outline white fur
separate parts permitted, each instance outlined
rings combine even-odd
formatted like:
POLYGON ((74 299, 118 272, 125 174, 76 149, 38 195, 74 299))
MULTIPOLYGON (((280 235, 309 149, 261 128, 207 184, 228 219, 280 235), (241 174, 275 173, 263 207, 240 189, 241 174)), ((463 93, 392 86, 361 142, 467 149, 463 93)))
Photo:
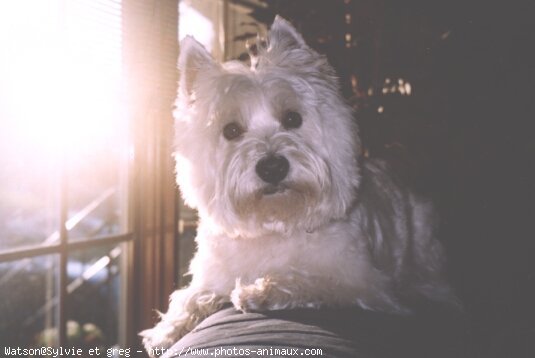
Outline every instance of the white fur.
POLYGON ((291 25, 277 16, 270 32, 266 47, 260 47, 251 70, 239 63, 216 64, 203 47, 192 38, 183 39, 179 61, 181 78, 175 112, 177 179, 186 202, 199 211, 198 249, 189 269, 193 277, 189 287, 173 293, 169 310, 155 328, 143 332, 145 348, 166 348, 227 301, 242 311, 312 307, 357 305, 364 308, 399 313, 408 312, 403 303, 406 298, 420 295, 437 300, 452 300, 453 296, 441 277, 442 249, 433 237, 430 206, 404 189, 389 177, 383 163, 365 162, 360 153, 360 142, 351 110, 341 98, 334 72, 324 57, 311 50, 291 25), (290 164, 289 174, 277 187, 279 192, 265 195, 266 184, 255 172, 256 163, 269 154, 284 155, 290 164), (281 115, 290 110, 300 113, 303 121, 300 128, 286 129, 281 125, 281 115), (228 122, 238 122, 245 130, 240 138, 228 141, 221 133, 228 122))

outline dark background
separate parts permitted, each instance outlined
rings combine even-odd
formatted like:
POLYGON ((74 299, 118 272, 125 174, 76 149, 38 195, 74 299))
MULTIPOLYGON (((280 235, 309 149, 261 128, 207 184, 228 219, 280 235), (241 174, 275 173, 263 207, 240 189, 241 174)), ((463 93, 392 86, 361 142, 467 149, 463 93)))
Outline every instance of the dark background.
POLYGON ((307 43, 327 56, 340 75, 344 93, 355 108, 363 139, 370 156, 388 157, 416 189, 434 200, 441 216, 440 237, 448 251, 450 276, 465 306, 468 322, 467 332, 470 349, 476 357, 535 357, 535 235, 533 231, 535 187, 535 110, 535 11, 529 2, 424 1, 376 0, 353 1, 263 0, 267 7, 254 9, 251 14, 259 21, 270 25, 276 13, 291 21, 304 36, 307 43), (398 93, 381 93, 387 78, 394 83, 400 78, 411 83, 411 96, 398 93), (351 15, 351 23, 346 23, 346 13, 351 15), (345 37, 346 32, 352 34, 349 42, 345 37))

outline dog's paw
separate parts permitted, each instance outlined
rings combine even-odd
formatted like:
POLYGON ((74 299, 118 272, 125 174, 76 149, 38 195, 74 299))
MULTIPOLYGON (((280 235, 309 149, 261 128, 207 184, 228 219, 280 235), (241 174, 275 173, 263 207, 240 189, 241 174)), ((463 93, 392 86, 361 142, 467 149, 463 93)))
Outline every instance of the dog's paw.
POLYGON ((246 312, 251 311, 274 310, 278 310, 288 308, 292 306, 291 301, 292 296, 291 292, 278 285, 271 277, 266 277, 257 279, 252 285, 242 285, 239 279, 238 281, 237 279, 235 288, 231 294, 231 300, 236 309, 246 312))
POLYGON ((157 357, 161 355, 187 333, 192 330, 196 323, 192 316, 184 313, 175 317, 167 315, 162 315, 162 320, 153 328, 142 331, 139 335, 143 337, 143 345, 150 357, 157 357))
POLYGON ((145 330, 138 334, 143 337, 142 343, 145 349, 150 357, 157 357, 164 353, 166 349, 170 348, 179 338, 176 332, 175 328, 169 325, 165 326, 160 324, 153 328, 145 330))

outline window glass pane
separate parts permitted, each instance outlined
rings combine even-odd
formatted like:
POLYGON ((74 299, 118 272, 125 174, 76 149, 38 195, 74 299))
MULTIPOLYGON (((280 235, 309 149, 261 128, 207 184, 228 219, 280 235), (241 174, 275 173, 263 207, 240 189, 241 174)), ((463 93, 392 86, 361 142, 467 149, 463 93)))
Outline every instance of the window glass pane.
POLYGON ((58 237, 54 232, 59 229, 58 182, 61 159, 60 151, 61 143, 55 106, 57 102, 54 96, 57 89, 55 76, 57 67, 51 64, 51 55, 57 47, 57 42, 53 36, 58 33, 57 22, 57 4, 53 2, 25 1, 1 1, 0 6, 0 181, 0 250, 38 243, 55 241, 58 237))
POLYGON ((83 334, 92 337, 91 346, 110 347, 118 344, 119 330, 119 323, 121 318, 121 309, 125 306, 122 287, 124 275, 121 269, 125 243, 114 246, 103 246, 77 251, 71 254, 68 261, 69 284, 67 289, 68 293, 67 317, 71 324, 81 327, 83 334))
POLYGON ((0 123, 0 169, 0 221, 0 251, 27 245, 45 243, 49 244, 58 242, 59 236, 59 166, 53 155, 48 154, 26 135, 16 135, 17 129, 13 128, 6 128, 0 123), (7 136, 11 140, 3 140, 7 136))
POLYGON ((74 238, 117 233, 125 229, 127 147, 130 139, 128 127, 123 115, 122 88, 122 15, 121 2, 117 0, 87 1, 29 0, 0 2, 0 156, 0 249, 36 243, 57 241, 59 206, 57 194, 62 170, 68 173, 68 223, 69 236, 74 238))
POLYGON ((122 97, 122 11, 120 1, 112 0, 96 2, 74 0, 66 3, 65 13, 66 43, 70 67, 77 76, 70 82, 71 90, 77 94, 71 98, 70 109, 70 117, 73 124, 73 136, 76 140, 71 143, 67 160, 69 170, 68 189, 68 204, 69 220, 67 224, 70 239, 84 238, 121 233, 126 227, 126 166, 128 157, 129 129, 124 115, 122 97))
POLYGON ((68 205, 69 219, 66 225, 69 232, 69 239, 74 240, 122 233, 126 231, 127 209, 127 190, 128 186, 127 179, 127 164, 126 153, 127 143, 121 139, 93 146, 90 150, 77 150, 77 161, 71 164, 69 170, 69 182, 68 205))
POLYGON ((0 346, 28 348, 36 347, 40 345, 57 346, 57 309, 58 258, 55 254, 17 261, 0 263, 0 290, 1 294, 0 305, 0 346))

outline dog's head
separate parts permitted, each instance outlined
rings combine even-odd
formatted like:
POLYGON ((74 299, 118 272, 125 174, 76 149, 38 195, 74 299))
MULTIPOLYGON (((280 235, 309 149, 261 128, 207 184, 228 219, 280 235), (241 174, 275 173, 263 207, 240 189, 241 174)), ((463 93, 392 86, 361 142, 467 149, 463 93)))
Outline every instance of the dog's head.
POLYGON ((286 21, 277 16, 265 41, 250 49, 254 55, 252 69, 238 62, 216 63, 203 47, 190 36, 182 40, 179 60, 180 80, 175 112, 176 124, 176 143, 177 179, 187 203, 198 209, 202 219, 228 235, 252 237, 274 232, 290 232, 297 229, 311 231, 331 219, 343 217, 353 201, 360 177, 357 162, 360 145, 350 109, 341 97, 334 71, 325 58, 307 46, 299 33, 286 21))

